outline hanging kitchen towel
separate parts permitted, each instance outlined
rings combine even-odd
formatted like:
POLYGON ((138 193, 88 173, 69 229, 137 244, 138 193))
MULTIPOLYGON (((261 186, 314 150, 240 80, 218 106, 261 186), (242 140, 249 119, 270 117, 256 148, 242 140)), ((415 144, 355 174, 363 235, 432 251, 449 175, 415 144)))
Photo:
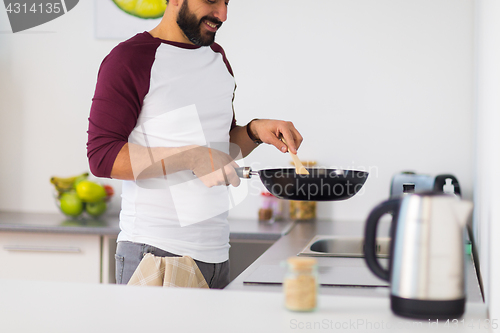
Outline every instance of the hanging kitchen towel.
POLYGON ((127 285, 148 286, 180 287, 195 288, 208 288, 206 281, 194 260, 190 256, 176 257, 159 257, 148 253, 143 258, 127 285))

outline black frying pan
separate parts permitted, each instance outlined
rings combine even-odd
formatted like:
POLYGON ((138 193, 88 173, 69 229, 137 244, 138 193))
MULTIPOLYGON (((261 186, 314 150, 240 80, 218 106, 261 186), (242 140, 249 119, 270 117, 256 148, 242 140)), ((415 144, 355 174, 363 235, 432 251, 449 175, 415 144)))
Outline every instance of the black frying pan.
POLYGON ((312 168, 307 168, 309 175, 296 174, 295 168, 281 169, 269 169, 257 171, 253 171, 250 167, 241 167, 235 169, 240 178, 251 178, 252 175, 258 175, 266 189, 275 196, 282 199, 305 201, 336 201, 348 199, 356 194, 361 188, 365 182, 368 176, 368 172, 351 170, 312 168))

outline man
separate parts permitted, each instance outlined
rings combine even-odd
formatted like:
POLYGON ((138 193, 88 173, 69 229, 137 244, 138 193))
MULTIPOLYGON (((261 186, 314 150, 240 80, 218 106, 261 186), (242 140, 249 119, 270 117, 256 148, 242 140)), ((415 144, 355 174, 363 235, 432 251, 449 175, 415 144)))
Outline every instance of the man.
POLYGON ((279 139, 282 135, 291 153, 295 153, 303 139, 291 122, 263 119, 254 120, 245 126, 236 125, 232 103, 235 87, 232 71, 222 48, 214 42, 215 34, 227 17, 228 0, 170 0, 160 24, 151 31, 139 34, 115 47, 104 60, 100 68, 89 120, 88 158, 92 173, 97 176, 124 180, 117 251, 117 282, 126 285, 145 253, 161 256, 192 256, 211 288, 224 288, 229 281, 229 225, 227 219, 229 185, 238 186, 241 182, 235 171, 235 153, 228 143, 238 146, 242 156, 246 156, 262 142, 273 145, 282 152, 287 152, 287 146, 279 139))

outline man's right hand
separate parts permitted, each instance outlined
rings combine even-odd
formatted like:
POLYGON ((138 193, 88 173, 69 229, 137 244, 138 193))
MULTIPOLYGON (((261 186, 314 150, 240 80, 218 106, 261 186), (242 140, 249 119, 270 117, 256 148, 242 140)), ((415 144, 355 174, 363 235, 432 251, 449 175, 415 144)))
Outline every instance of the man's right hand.
POLYGON ((236 173, 235 168, 239 167, 239 166, 230 155, 216 149, 201 146, 191 150, 190 152, 191 158, 190 167, 193 173, 208 187, 223 185, 227 186, 231 185, 237 187, 240 183, 240 179, 236 173))

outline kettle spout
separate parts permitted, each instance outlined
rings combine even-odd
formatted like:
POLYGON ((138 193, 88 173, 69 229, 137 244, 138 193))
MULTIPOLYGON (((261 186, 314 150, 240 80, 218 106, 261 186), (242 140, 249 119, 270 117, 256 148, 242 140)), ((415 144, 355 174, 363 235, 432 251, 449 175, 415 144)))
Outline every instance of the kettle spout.
POLYGON ((467 222, 469 219, 472 213, 473 209, 473 204, 471 201, 465 200, 457 200, 453 202, 453 206, 455 215, 457 221, 461 227, 465 227, 467 222))

